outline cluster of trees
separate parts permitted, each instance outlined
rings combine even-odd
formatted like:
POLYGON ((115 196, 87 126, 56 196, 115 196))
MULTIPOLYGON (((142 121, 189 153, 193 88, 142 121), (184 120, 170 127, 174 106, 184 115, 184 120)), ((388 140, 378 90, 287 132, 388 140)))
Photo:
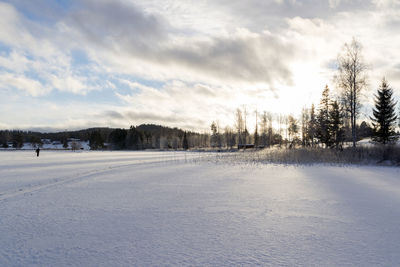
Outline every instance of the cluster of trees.
MULTIPOLYGON (((345 133, 349 131, 348 128, 344 124, 344 116, 343 109, 337 100, 332 100, 330 96, 330 90, 327 85, 323 91, 319 106, 316 112, 314 105, 313 104, 309 110, 305 108, 302 110, 301 121, 301 129, 302 133, 301 138, 301 144, 304 146, 313 146, 321 144, 327 147, 340 147, 341 143, 345 141, 345 133)), ((294 128, 295 122, 291 122, 289 127, 294 128)), ((368 126, 364 121, 364 127, 368 127, 368 126)))
POLYGON ((221 132, 218 122, 212 122, 211 127, 210 145, 213 147, 222 147, 231 148, 235 146, 244 147, 243 144, 251 144, 255 147, 262 148, 275 145, 292 147, 293 146, 310 146, 308 147, 323 146, 329 148, 341 148, 344 142, 350 142, 354 144, 359 140, 363 138, 370 137, 375 141, 386 144, 396 140, 398 135, 395 130, 398 117, 396 114, 396 103, 393 98, 393 91, 389 86, 387 80, 383 79, 375 97, 375 106, 372 113, 371 120, 371 125, 365 121, 358 125, 353 123, 351 119, 352 115, 346 108, 345 102, 342 96, 332 97, 328 86, 323 90, 319 105, 315 108, 313 103, 310 108, 303 108, 299 119, 291 115, 285 116, 263 111, 260 120, 256 110, 256 125, 254 133, 250 134, 247 129, 247 114, 246 109, 237 109, 235 113, 235 128, 227 127, 221 132), (273 127, 274 123, 277 127, 273 127))
POLYGON ((116 149, 118 150, 123 149, 136 150, 156 148, 167 149, 187 149, 197 147, 197 148, 208 147, 210 138, 209 134, 202 134, 194 132, 181 130, 177 128, 173 128, 150 124, 144 124, 136 127, 132 126, 128 129, 113 129, 109 133, 107 138, 101 139, 101 135, 94 133, 91 136, 89 140, 90 147, 93 149, 97 149, 102 142, 101 141, 106 139, 111 149, 116 149))
POLYGON ((39 136, 38 140, 36 135, 29 135, 29 137, 28 138, 24 138, 24 133, 23 131, 13 130, 2 130, 4 131, 0 131, 0 146, 4 148, 5 148, 9 147, 11 142, 11 146, 15 148, 19 148, 23 146, 24 140, 29 139, 30 142, 35 143, 41 143, 40 137, 39 136))
POLYGON ((15 148, 21 148, 24 143, 30 143, 34 145, 43 146, 42 140, 47 139, 54 141, 58 141, 62 143, 64 147, 68 147, 68 142, 71 138, 89 142, 90 148, 94 150, 107 148, 114 149, 122 149, 137 150, 151 148, 174 149, 187 149, 195 147, 209 147, 210 135, 193 132, 187 132, 177 128, 173 128, 150 124, 144 124, 136 127, 132 126, 128 129, 97 128, 93 128, 76 131, 70 131, 50 133, 45 133, 26 131, 12 131, 6 130, 0 131, 0 145, 5 148, 11 146, 15 148))
POLYGON ((358 131, 357 121, 360 113, 362 92, 367 85, 366 65, 363 61, 361 50, 361 44, 354 39, 350 44, 345 44, 344 48, 338 58, 338 71, 335 77, 339 91, 339 96, 333 101, 329 96, 329 89, 327 85, 323 92, 315 123, 310 123, 315 128, 310 130, 314 133, 315 131, 317 139, 327 147, 338 147, 346 138, 351 132, 351 139, 353 147, 356 147, 356 142, 361 138, 360 134, 368 134, 375 141, 385 144, 395 141, 398 137, 395 131, 397 119, 395 108, 397 104, 393 98, 393 91, 384 77, 375 96, 375 106, 372 111, 372 115, 370 118, 373 127, 368 130, 368 125, 364 122, 359 127, 363 126, 362 131, 358 131))
POLYGON ((256 123, 254 134, 248 132, 247 122, 248 112, 246 107, 238 108, 235 113, 234 124, 234 130, 227 126, 222 134, 219 125, 215 121, 211 125, 211 147, 232 147, 236 145, 240 147, 247 147, 250 142, 255 147, 266 147, 277 144, 291 147, 295 145, 310 146, 322 146, 330 148, 340 148, 344 142, 351 142, 355 148, 356 142, 362 138, 369 137, 378 142, 386 144, 396 140, 397 136, 395 131, 397 119, 395 108, 396 104, 393 98, 393 92, 384 77, 375 96, 375 107, 370 118, 372 126, 364 120, 359 126, 358 121, 361 106, 361 95, 367 84, 367 67, 362 58, 361 45, 356 39, 349 44, 345 44, 342 51, 338 57, 338 70, 335 76, 338 90, 336 97, 332 97, 328 85, 323 91, 321 99, 317 109, 313 104, 310 109, 304 107, 299 120, 292 115, 287 116, 277 115, 264 111, 259 122, 259 115, 256 110, 256 123))
POLYGON ((210 145, 215 148, 216 147, 220 148, 224 147, 232 149, 234 147, 269 147, 278 144, 282 145, 284 141, 281 134, 282 130, 276 131, 273 128, 273 121, 274 117, 272 113, 264 111, 261 115, 261 119, 259 123, 258 120, 259 115, 256 110, 256 126, 254 134, 249 133, 247 125, 247 118, 248 114, 245 106, 243 109, 237 108, 235 114, 235 123, 234 127, 226 126, 222 133, 218 122, 212 122, 211 127, 210 145))

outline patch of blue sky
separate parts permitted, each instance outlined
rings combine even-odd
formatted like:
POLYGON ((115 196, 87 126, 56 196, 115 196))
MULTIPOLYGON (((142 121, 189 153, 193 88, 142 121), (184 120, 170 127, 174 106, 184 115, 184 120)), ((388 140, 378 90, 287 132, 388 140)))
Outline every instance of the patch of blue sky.
POLYGON ((70 8, 76 4, 76 1, 66 0, 59 0, 49 1, 45 0, 27 1, 23 1, 7 0, 5 1, 14 6, 19 12, 23 14, 23 16, 29 20, 41 23, 42 24, 46 24, 51 25, 55 21, 57 21, 62 14, 66 13, 70 8))
POLYGON ((24 55, 26 58, 27 59, 33 61, 37 60, 36 59, 34 56, 28 53, 24 53, 24 55))
POLYGON ((90 63, 90 61, 85 51, 80 49, 74 49, 70 51, 70 54, 72 59, 71 64, 73 67, 77 67, 86 66, 90 63))
POLYGON ((67 9, 71 7, 72 5, 73 7, 74 1, 68 0, 56 0, 53 2, 56 2, 59 6, 65 8, 63 9, 67 9))
POLYGON ((40 74, 40 73, 35 70, 31 69, 32 70, 26 71, 24 72, 24 76, 30 79, 40 82, 42 84, 46 84, 46 79, 43 78, 40 74))
POLYGON ((0 56, 5 57, 9 56, 12 50, 12 48, 6 44, 0 41, 0 56))
MULTIPOLYGON (((6 68, 2 66, 0 66, 0 73, 5 73, 9 72, 9 69, 6 68)), ((1 88, 1 84, 0 86, 1 88)))
MULTIPOLYGON (((108 81, 109 82, 115 87, 113 89, 114 93, 118 93, 124 95, 135 93, 137 93, 140 91, 136 90, 132 90, 127 84, 122 82, 118 79, 113 78, 109 78, 108 81)), ((107 85, 104 85, 110 88, 112 87, 108 85, 107 85)))
POLYGON ((87 101, 90 101, 96 103, 108 104, 113 105, 113 104, 118 105, 124 104, 123 103, 120 98, 116 95, 114 91, 109 89, 104 89, 102 90, 94 90, 90 91, 84 96, 87 101))
POLYGON ((328 61, 325 65, 328 69, 333 70, 337 70, 338 66, 337 60, 331 59, 333 60, 328 61))

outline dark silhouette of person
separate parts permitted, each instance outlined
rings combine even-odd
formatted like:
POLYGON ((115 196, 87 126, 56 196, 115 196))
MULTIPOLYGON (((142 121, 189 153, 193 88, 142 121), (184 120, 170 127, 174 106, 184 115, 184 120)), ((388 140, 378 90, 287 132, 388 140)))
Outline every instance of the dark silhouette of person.
POLYGON ((37 157, 39 157, 40 148, 38 148, 34 151, 36 151, 37 157))

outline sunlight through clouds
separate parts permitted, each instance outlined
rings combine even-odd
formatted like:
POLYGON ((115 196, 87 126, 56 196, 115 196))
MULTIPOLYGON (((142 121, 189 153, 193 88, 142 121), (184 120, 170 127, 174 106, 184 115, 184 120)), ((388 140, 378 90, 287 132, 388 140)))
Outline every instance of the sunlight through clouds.
MULTIPOLYGON (((398 89, 400 85, 399 36, 397 32, 400 12, 399 1, 393 0, 259 1, 218 0, 192 1, 167 0, 131 1, 86 0, 51 3, 39 0, 36 5, 26 4, 22 1, 0 1, 0 96, 21 101, 34 97, 38 105, 34 113, 45 114, 47 101, 59 106, 74 104, 82 116, 73 116, 67 111, 58 115, 61 122, 58 127, 65 129, 75 125, 94 124, 87 117, 88 108, 95 104, 97 109, 90 112, 97 115, 98 126, 109 126, 113 111, 120 115, 112 124, 123 127, 130 124, 151 123, 162 123, 168 115, 171 126, 207 129, 212 120, 218 120, 223 125, 232 125, 235 108, 246 105, 250 110, 267 111, 285 114, 299 114, 301 108, 316 104, 325 85, 334 90, 335 60, 344 43, 355 37, 363 43, 365 60, 370 66, 369 93, 376 88, 382 76, 386 76, 395 90, 395 98, 399 97, 398 89)), ((38 116, 22 119, 17 113, 19 104, 15 102, 14 111, 1 118, 2 125, 23 125, 27 127, 50 124, 48 117, 38 116)), ((14 105, 7 102, 8 112, 14 105)))

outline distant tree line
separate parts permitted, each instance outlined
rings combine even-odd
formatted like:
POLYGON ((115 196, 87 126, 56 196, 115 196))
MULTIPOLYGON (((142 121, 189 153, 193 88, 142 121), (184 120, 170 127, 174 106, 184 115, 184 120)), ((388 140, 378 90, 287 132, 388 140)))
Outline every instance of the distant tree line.
POLYGON ((71 138, 89 142, 89 145, 92 150, 100 149, 131 150, 154 149, 179 149, 200 148, 209 147, 210 135, 187 131, 180 129, 151 124, 143 124, 136 127, 132 126, 128 129, 116 128, 93 128, 75 131, 68 131, 49 133, 34 132, 30 131, 10 130, 0 130, 0 146, 4 148, 12 147, 15 148, 21 148, 24 143, 30 143, 34 146, 43 146, 42 140, 47 139, 52 142, 59 141, 65 148, 69 145, 67 143, 71 138))

